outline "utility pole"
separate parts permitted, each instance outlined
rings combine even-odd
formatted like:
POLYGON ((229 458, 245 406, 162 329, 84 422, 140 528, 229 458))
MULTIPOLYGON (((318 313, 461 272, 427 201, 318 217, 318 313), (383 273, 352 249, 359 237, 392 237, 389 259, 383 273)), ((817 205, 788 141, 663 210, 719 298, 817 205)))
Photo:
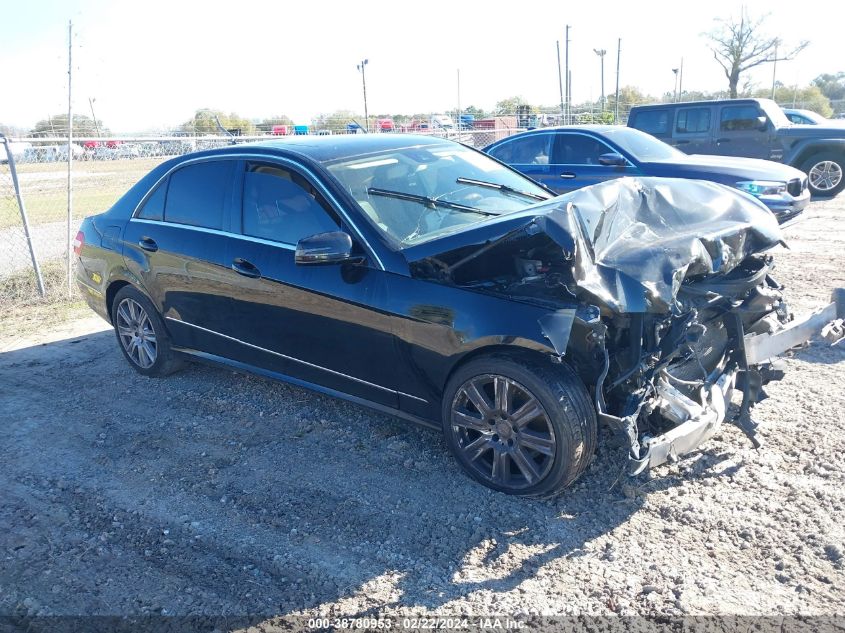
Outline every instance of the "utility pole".
POLYGON ((678 78, 679 68, 673 68, 672 71, 674 74, 674 83, 673 102, 677 102, 678 98, 678 78))
POLYGON ((615 102, 614 123, 619 123, 619 88, 620 70, 621 48, 621 38, 618 39, 617 56, 616 83, 615 102))
POLYGON ((778 39, 775 39, 775 44, 773 64, 772 88, 771 95, 771 99, 775 101, 776 93, 776 77, 777 57, 778 57, 777 53, 779 41, 778 39))
POLYGON ((73 131, 72 84, 72 21, 68 21, 68 32, 69 37, 68 46, 68 127, 67 136, 68 140, 67 151, 67 174, 68 178, 67 193, 67 236, 66 247, 67 291, 69 298, 72 293, 72 276, 73 272, 72 261, 72 214, 73 208, 72 169, 73 153, 72 149, 73 131))
POLYGON ((457 115, 456 119, 455 124, 459 131, 461 127, 461 121, 460 90, 460 69, 457 69, 457 115))
POLYGON ((565 66, 566 88, 566 102, 565 123, 567 124, 571 122, 571 76, 569 64, 569 47, 570 39, 569 34, 571 26, 567 24, 565 28, 565 66))
POLYGON ((557 57, 557 61, 559 84, 560 97, 561 117, 561 123, 563 123, 564 114, 565 110, 564 101, 563 80, 562 76, 560 52, 559 39, 556 42, 557 57))
POLYGON ((594 49, 594 52, 600 57, 601 63, 601 112, 603 113, 605 110, 605 102, 604 79, 604 58, 606 53, 606 49, 594 49))
POLYGON ((362 73, 363 94, 365 115, 365 119, 366 131, 369 132, 369 124, 368 111, 366 89, 365 71, 365 67, 368 63, 368 59, 364 59, 356 68, 362 73))
POLYGON ((683 82, 683 56, 680 63, 679 79, 678 86, 678 100, 683 102, 683 92, 682 88, 683 82))

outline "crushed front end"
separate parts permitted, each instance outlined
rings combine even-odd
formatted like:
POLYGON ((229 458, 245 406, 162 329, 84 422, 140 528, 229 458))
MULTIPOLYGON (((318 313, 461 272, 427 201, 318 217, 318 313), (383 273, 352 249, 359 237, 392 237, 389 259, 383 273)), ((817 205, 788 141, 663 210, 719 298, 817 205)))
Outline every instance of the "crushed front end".
POLYGON ((624 435, 629 445, 630 473, 635 474, 690 452, 712 436, 725 420, 737 424, 758 448, 761 444, 751 414, 753 406, 766 397, 765 384, 783 377, 783 365, 777 356, 820 333, 831 343, 842 341, 845 312, 845 290, 834 290, 832 303, 813 313, 796 318, 790 311, 781 287, 773 278, 774 258, 766 252, 783 241, 774 217, 760 205, 709 183, 647 180, 576 192, 568 206, 571 228, 579 234, 572 262, 582 299, 601 305, 601 318, 585 324, 592 328, 591 354, 600 358, 601 370, 593 388, 598 417, 624 435))
POLYGON ((756 445, 760 444, 751 415, 752 407, 766 396, 765 385, 784 376, 777 356, 821 332, 834 344, 844 337, 845 291, 835 290, 833 302, 815 313, 797 319, 790 312, 781 287, 773 277, 774 260, 769 251, 784 242, 776 218, 759 201, 722 185, 702 181, 652 178, 624 178, 581 189, 530 208, 530 213, 509 220, 499 236, 413 262, 412 275, 546 307, 551 311, 537 323, 555 351, 554 360, 570 364, 592 392, 598 417, 622 434, 628 445, 632 475, 690 452, 712 436, 725 420, 737 423, 756 445))
POLYGON ((842 339, 842 320, 845 316, 845 291, 836 291, 831 305, 796 320, 787 307, 782 291, 771 275, 772 257, 759 255, 750 257, 730 273, 682 285, 670 314, 614 314, 605 332, 605 366, 595 391, 599 417, 628 438, 631 475, 689 453, 711 437, 725 421, 736 423, 747 435, 758 448, 757 426, 750 416, 754 405, 766 397, 765 384, 783 377, 783 367, 777 356, 822 331, 833 344, 842 339), (731 407, 733 394, 737 393, 737 406, 731 407))

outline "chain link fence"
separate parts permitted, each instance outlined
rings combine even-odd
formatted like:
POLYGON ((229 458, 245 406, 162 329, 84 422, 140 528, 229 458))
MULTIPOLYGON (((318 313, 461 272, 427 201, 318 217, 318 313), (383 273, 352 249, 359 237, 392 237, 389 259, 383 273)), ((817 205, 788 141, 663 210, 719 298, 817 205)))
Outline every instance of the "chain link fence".
MULTIPOLYGON (((187 136, 88 138, 76 139, 68 146, 67 140, 58 138, 22 139, 0 143, 0 235, 3 246, 0 250, 0 301, 5 307, 76 299, 76 290, 68 264, 73 265, 72 241, 83 218, 105 211, 125 192, 155 166, 170 158, 196 151, 255 141, 283 140, 285 135, 257 136, 187 136)), ((515 118, 498 122, 486 130, 424 129, 413 132, 446 138, 480 149, 499 139, 521 131, 515 118)), ((338 134, 347 134, 345 127, 338 134)))

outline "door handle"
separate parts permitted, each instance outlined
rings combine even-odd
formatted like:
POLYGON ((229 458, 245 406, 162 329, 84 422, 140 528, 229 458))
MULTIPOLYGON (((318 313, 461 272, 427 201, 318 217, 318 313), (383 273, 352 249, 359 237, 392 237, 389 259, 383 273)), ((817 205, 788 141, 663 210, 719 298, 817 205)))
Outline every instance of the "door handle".
POLYGON ((731 139, 729 138, 717 138, 716 141, 717 145, 719 143, 723 143, 730 142, 731 139))
POLYGON ((572 179, 576 178, 576 174, 573 172, 563 172, 560 176, 561 178, 568 179, 572 179))
POLYGON ((260 278, 261 274, 258 268, 248 261, 241 258, 236 258, 232 261, 231 268, 238 274, 251 278, 260 278))
POLYGON ((687 144, 691 142, 688 140, 678 140, 677 142, 676 140, 676 145, 678 145, 687 144))
POLYGON ((143 249, 150 252, 156 252, 158 249, 157 243, 151 238, 145 236, 139 240, 138 245, 143 249))

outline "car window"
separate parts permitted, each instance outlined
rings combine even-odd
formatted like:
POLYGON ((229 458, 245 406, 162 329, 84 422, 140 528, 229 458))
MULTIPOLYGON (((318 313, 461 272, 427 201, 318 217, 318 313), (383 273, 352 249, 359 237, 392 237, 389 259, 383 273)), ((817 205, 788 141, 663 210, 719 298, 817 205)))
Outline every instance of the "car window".
POLYGON ((549 149, 551 134, 530 134, 515 137, 490 150, 489 155, 508 164, 514 165, 549 164, 549 149))
POLYGON ((147 198, 143 205, 137 213, 138 218, 161 221, 164 217, 164 210, 168 179, 158 185, 147 198))
POLYGON ((763 116, 763 114, 756 105, 739 105, 737 106, 727 106, 722 108, 720 118, 720 130, 725 131, 735 131, 754 130, 759 127, 758 117, 763 116))
POLYGON ((686 109, 680 109, 677 116, 676 129, 676 133, 699 133, 706 132, 710 129, 711 113, 710 108, 690 108, 686 109))
POLYGON ((227 189, 230 185, 234 167, 234 160, 218 160, 196 163, 182 167, 170 175, 164 210, 164 221, 221 230, 227 189))
POLYGON ((487 220, 492 216, 519 211, 549 197, 549 193, 532 181, 480 152, 452 143, 394 149, 325 163, 329 171, 356 202, 364 217, 401 248, 420 243, 473 224, 487 220))
POLYGON ((610 147, 594 138, 582 134, 560 133, 555 136, 555 141, 553 153, 553 162, 557 164, 578 165, 599 165, 598 159, 602 154, 614 152, 610 147))
POLYGON ((337 231, 340 225, 336 215, 326 201, 306 179, 296 172, 273 165, 247 162, 243 185, 242 234, 295 245, 300 239, 321 233, 337 231))
POLYGON ((650 134, 668 134, 670 129, 670 112, 666 110, 647 110, 636 113, 634 127, 650 134))

